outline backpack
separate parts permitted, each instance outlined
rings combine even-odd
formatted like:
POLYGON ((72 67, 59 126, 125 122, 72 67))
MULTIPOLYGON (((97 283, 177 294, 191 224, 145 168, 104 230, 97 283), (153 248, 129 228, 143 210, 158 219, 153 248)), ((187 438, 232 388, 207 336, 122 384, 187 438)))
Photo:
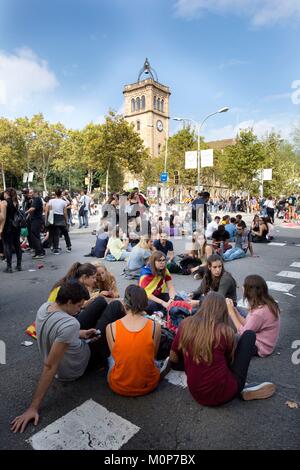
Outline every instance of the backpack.
POLYGON ((172 343, 175 337, 175 333, 172 331, 164 327, 161 327, 161 334, 159 347, 156 358, 158 360, 163 360, 167 358, 170 354, 172 343))
POLYGON ((13 217, 12 221, 12 225, 13 227, 18 229, 27 227, 26 215, 24 211, 21 209, 17 209, 13 217))
POLYGON ((167 328, 172 331, 176 333, 182 320, 191 315, 192 315, 192 306, 189 302, 181 300, 176 300, 178 301, 174 301, 169 305, 168 309, 167 320, 167 328))

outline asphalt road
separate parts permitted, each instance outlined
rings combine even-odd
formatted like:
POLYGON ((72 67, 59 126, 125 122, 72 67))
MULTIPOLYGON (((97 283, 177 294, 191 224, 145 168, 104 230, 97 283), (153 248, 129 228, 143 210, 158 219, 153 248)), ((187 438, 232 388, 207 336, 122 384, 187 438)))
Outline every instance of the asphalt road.
MULTIPOLYGON (((187 389, 164 380, 154 392, 147 396, 136 398, 125 398, 114 394, 107 385, 105 375, 99 371, 92 371, 76 382, 65 384, 55 382, 50 388, 41 408, 41 419, 36 429, 30 424, 24 434, 16 435, 10 432, 9 422, 18 414, 24 411, 29 404, 41 371, 41 365, 36 342, 28 348, 20 344, 25 340, 32 340, 24 332, 26 328, 35 318, 36 310, 45 301, 54 282, 62 276, 73 262, 91 260, 82 256, 89 251, 94 238, 89 232, 72 233, 73 251, 67 254, 63 243, 61 256, 48 255, 42 262, 45 267, 37 269, 38 262, 32 260, 29 254, 24 254, 24 271, 11 274, 0 273, 0 339, 6 343, 6 365, 0 364, 0 449, 32 449, 26 439, 86 401, 91 399, 141 428, 121 449, 168 450, 203 449, 296 449, 300 447, 300 366, 292 363, 292 342, 300 339, 300 323, 299 292, 300 280, 276 276, 282 270, 300 271, 290 267, 291 263, 300 261, 300 238, 300 230, 278 228, 275 242, 287 243, 283 246, 255 245, 255 251, 259 258, 247 258, 227 263, 226 268, 238 281, 240 298, 243 279, 250 273, 260 274, 268 281, 295 284, 290 297, 283 292, 271 291, 282 310, 282 328, 279 342, 273 355, 265 359, 253 358, 249 371, 249 382, 272 381, 278 385, 277 393, 268 400, 244 402, 239 399, 217 408, 202 407, 195 402, 187 389), (287 400, 298 403, 299 408, 290 409, 286 404, 287 400)), ((174 275, 174 283, 178 290, 193 290, 199 283, 190 276, 174 275)), ((120 276, 124 263, 107 263, 117 277, 121 293, 129 283, 120 276)), ((175 240, 176 252, 183 252, 184 242, 175 240)))

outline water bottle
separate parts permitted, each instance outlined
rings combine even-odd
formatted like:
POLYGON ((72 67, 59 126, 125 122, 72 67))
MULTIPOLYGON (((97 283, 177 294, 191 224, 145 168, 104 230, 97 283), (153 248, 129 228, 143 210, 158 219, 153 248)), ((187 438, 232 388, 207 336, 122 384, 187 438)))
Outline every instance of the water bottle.
POLYGON ((220 254, 222 255, 224 252, 224 241, 221 241, 220 246, 220 254))

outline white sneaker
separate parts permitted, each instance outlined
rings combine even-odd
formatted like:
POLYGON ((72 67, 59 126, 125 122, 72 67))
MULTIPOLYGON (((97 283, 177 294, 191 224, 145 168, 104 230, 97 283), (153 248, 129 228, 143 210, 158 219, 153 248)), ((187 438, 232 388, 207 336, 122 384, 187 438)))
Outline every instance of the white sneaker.
POLYGON ((247 384, 241 393, 242 398, 247 401, 249 400, 260 399, 265 399, 270 397, 275 393, 276 389, 276 385, 270 382, 264 382, 260 384, 247 384))

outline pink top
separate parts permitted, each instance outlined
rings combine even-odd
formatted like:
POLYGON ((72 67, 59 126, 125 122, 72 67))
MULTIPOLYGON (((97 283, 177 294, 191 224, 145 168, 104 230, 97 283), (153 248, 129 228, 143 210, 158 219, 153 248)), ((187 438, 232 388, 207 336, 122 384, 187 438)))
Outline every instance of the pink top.
POLYGON ((238 333, 241 334, 247 330, 253 330, 256 334, 256 344, 258 351, 258 355, 262 357, 270 355, 273 351, 276 345, 279 336, 280 326, 280 318, 274 316, 267 305, 265 305, 252 310, 250 310, 247 316, 245 325, 238 329, 238 333))

